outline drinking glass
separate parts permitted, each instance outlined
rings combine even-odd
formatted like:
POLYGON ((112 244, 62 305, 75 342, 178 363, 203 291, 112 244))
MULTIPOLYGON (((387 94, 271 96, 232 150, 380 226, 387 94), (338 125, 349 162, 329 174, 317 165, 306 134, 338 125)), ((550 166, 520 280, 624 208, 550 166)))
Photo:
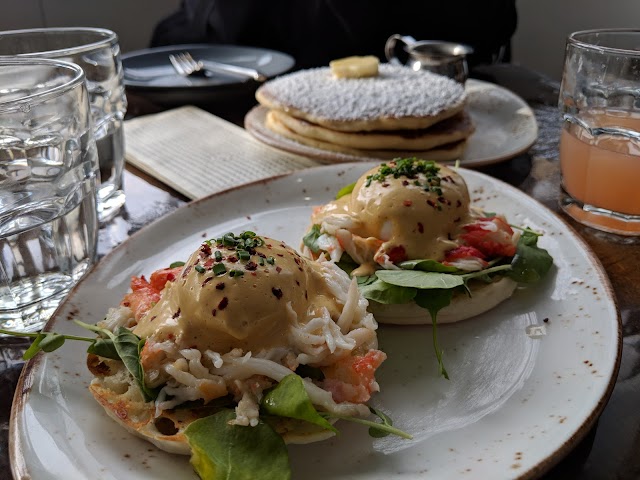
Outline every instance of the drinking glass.
POLYGON ((640 30, 620 29, 577 31, 568 37, 559 103, 563 118, 560 146, 560 160, 562 176, 561 208, 578 222, 603 231, 630 236, 640 236, 640 107, 640 30))
POLYGON ((84 69, 90 99, 91 111, 100 167, 100 181, 97 192, 99 221, 104 222, 115 216, 123 205, 125 200, 122 182, 124 163, 124 135, 122 123, 126 112, 127 103, 123 83, 123 72, 117 35, 113 32, 105 29, 77 27, 71 28, 49 28, 8 31, 0 32, 0 57, 17 55, 23 57, 53 58, 77 64, 84 69))
POLYGON ((92 128, 89 100, 83 71, 79 66, 57 60, 16 58, 11 60, 0 60, 0 328, 23 331, 39 330, 67 293, 95 261, 98 223, 96 205, 96 189, 98 174, 98 160, 92 128))

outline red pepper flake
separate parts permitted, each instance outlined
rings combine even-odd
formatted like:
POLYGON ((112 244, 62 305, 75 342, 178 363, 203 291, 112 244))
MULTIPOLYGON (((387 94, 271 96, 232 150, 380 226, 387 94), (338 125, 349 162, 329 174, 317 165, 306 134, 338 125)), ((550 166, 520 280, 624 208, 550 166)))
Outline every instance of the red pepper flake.
POLYGON ((212 280, 213 280, 214 277, 210 277, 206 278, 202 283, 201 286, 203 287, 212 280))
POLYGON ((385 188, 389 186, 389 184, 385 182, 384 184, 383 182, 381 186, 385 188))
POLYGON ((125 307, 130 307, 130 302, 124 302, 121 304, 125 307))
POLYGON ((424 233, 424 227, 422 223, 420 222, 418 222, 418 230, 420 234, 424 233))
POLYGON ((173 333, 169 333, 167 336, 167 337, 169 340, 173 340, 175 339, 175 335, 173 333))
POLYGON ((299 286, 300 286, 300 283, 297 279, 296 281, 296 285, 299 286))
POLYGON ((413 202, 410 200, 405 200, 404 199, 403 204, 405 207, 409 207, 411 206, 413 202))
POLYGON ((182 277, 186 277, 188 273, 192 270, 192 265, 188 265, 184 270, 182 274, 182 277))
POLYGON ((445 203, 446 201, 446 200, 443 196, 439 196, 437 200, 441 203, 445 203))
POLYGON ((251 275, 255 277, 256 275, 257 277, 257 272, 253 271, 252 273, 251 271, 251 275))
POLYGON ((276 269, 277 273, 280 273, 282 270, 283 269, 279 266, 277 266, 276 269))
POLYGON ((215 317, 217 313, 217 311, 218 310, 214 309, 212 311, 212 316, 213 316, 215 317))
POLYGON ((203 256, 210 256, 212 252, 211 248, 207 243, 203 243, 200 249, 202 257, 203 256))
POLYGON ((238 260, 238 258, 234 256, 231 256, 226 260, 232 263, 236 263, 238 260))
POLYGON ((433 208, 436 208, 436 204, 430 199, 428 199, 427 202, 427 204, 433 208))
POLYGON ((208 258, 203 264, 205 268, 210 268, 215 262, 216 261, 212 258, 208 258))
POLYGON ((403 186, 408 186, 409 184, 410 183, 406 180, 403 180, 402 183, 403 186))
POLYGON ((282 298, 283 294, 282 290, 279 288, 273 287, 272 290, 273 295, 277 298, 279 299, 282 298))
POLYGON ((249 271, 254 271, 256 270, 258 265, 254 262, 252 261, 248 261, 245 265, 245 269, 249 271))
POLYGON ((257 252, 257 255, 262 258, 266 258, 266 254, 265 254, 261 252, 257 252))
POLYGON ((300 265, 301 261, 300 260, 297 256, 294 256, 294 260, 297 265, 300 265))
POLYGON ((228 306, 229 301, 227 297, 223 297, 223 299, 219 302, 218 307, 218 309, 223 310, 228 306))
POLYGON ((181 312, 181 310, 179 307, 178 310, 173 314, 172 318, 175 319, 179 317, 181 312))
POLYGON ((223 282, 221 282, 217 284, 215 288, 218 290, 224 290, 225 287, 225 283, 223 282))
POLYGON ((275 254, 280 257, 284 257, 284 255, 282 254, 275 254))

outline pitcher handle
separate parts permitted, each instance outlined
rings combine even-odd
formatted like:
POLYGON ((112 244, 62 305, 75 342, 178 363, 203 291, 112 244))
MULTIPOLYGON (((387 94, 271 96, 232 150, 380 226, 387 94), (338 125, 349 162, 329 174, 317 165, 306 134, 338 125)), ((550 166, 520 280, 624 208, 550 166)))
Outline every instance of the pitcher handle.
POLYGON ((396 49, 397 43, 401 43, 405 48, 410 47, 417 42, 413 37, 409 36, 405 36, 398 34, 394 34, 387 39, 385 46, 385 55, 390 64, 404 64, 397 57, 395 53, 396 49))

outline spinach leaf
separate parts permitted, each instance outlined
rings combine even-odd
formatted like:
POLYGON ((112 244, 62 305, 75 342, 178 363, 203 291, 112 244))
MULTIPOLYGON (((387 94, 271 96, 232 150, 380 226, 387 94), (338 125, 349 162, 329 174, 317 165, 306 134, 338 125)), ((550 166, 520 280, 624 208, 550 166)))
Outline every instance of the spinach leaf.
POLYGON ((254 427, 233 425, 228 424, 236 417, 233 410, 225 409, 211 416, 196 420, 186 428, 185 433, 192 451, 190 462, 199 476, 204 480, 222 479, 227 480, 251 480, 258 477, 264 480, 290 480, 291 474, 287 448, 281 436, 265 423, 261 422, 254 427))
POLYGON ((379 279, 389 284, 405 287, 411 287, 421 289, 450 289, 464 284, 464 279, 459 275, 431 272, 426 272, 415 270, 379 270, 375 273, 379 279))
POLYGON ((341 188, 337 193, 335 198, 336 200, 346 195, 351 194, 355 186, 356 182, 347 185, 341 188))
POLYGON ((114 342, 112 338, 103 338, 99 337, 88 347, 87 352, 103 357, 112 359, 116 360, 120 360, 120 357, 115 347, 114 342))
POLYGON ((361 293, 365 298, 384 304, 402 304, 410 302, 416 296, 416 288, 398 286, 387 283, 379 279, 375 275, 371 275, 375 279, 367 283, 359 284, 359 289, 361 293))
POLYGON ((421 260, 412 260, 404 261, 398 264, 400 268, 408 270, 418 270, 431 272, 450 273, 454 273, 459 271, 456 267, 450 266, 445 265, 441 263, 431 259, 425 259, 421 260))
POLYGON ((336 264, 338 267, 350 275, 353 270, 359 266, 346 252, 343 252, 340 259, 336 264))
POLYGON ((321 236, 321 229, 320 225, 314 224, 311 228, 304 236, 302 241, 304 245, 308 247, 313 253, 319 253, 320 249, 317 242, 319 237, 321 236))
POLYGON ((56 350, 62 346, 65 342, 65 338, 63 335, 53 332, 47 332, 39 343, 39 347, 42 351, 47 352, 51 352, 56 350))
POLYGON ((295 374, 291 374, 284 377, 277 386, 270 390, 263 398, 261 404, 261 409, 267 414, 296 419, 306 421, 337 433, 337 429, 323 417, 319 415, 312 403, 304 387, 303 381, 301 377, 295 374))
POLYGON ((432 333, 434 349, 438 362, 439 368, 439 372, 444 378, 449 379, 448 374, 444 366, 443 359, 443 352, 440 348, 437 336, 437 315, 440 310, 450 304, 453 294, 453 290, 449 289, 432 289, 428 291, 419 291, 415 299, 416 304, 423 308, 427 309, 432 319, 432 333))
POLYGON ((144 381, 144 373, 142 365, 140 361, 140 352, 144 344, 144 340, 134 334, 129 330, 123 327, 119 327, 115 333, 115 337, 113 341, 116 350, 120 358, 129 372, 131 373, 142 393, 145 401, 149 401, 154 400, 157 396, 157 392, 147 387, 144 381))
POLYGON ((511 263, 511 270, 506 273, 509 277, 518 282, 525 283, 535 283, 541 279, 549 270, 554 262, 548 251, 537 246, 537 242, 539 235, 529 230, 524 230, 520 238, 517 247, 517 251, 511 263))

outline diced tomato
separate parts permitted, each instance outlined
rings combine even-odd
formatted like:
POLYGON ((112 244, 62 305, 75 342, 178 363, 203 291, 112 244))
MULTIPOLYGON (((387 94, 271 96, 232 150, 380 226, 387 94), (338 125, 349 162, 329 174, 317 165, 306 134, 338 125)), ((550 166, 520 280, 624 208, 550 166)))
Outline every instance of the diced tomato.
POLYGON ((492 218, 482 219, 472 224, 466 225, 462 228, 466 231, 460 237, 467 245, 475 248, 488 257, 506 256, 509 257, 514 256, 516 252, 516 246, 513 240, 513 231, 509 225, 500 217, 494 217, 492 218))
POLYGON ((156 271, 151 274, 150 279, 150 283, 156 290, 160 291, 164 288, 167 282, 173 281, 179 277, 183 268, 182 265, 181 267, 169 268, 161 269, 156 271))
POLYGON ((381 351, 372 349, 366 355, 352 356, 348 356, 332 365, 322 369, 325 376, 323 383, 323 388, 331 392, 334 400, 339 403, 346 401, 356 403, 363 403, 369 400, 371 393, 378 390, 378 385, 375 379, 375 371, 386 358, 386 354, 381 351))
POLYGON ((399 246, 395 246, 389 249, 386 253, 388 255, 389 259, 392 263, 396 264, 405 260, 407 260, 406 249, 401 245, 399 246))
POLYGON ((445 261, 449 262, 461 259, 474 258, 485 259, 485 256, 482 252, 475 248, 470 246, 461 246, 448 251, 447 250, 445 257, 445 261))

